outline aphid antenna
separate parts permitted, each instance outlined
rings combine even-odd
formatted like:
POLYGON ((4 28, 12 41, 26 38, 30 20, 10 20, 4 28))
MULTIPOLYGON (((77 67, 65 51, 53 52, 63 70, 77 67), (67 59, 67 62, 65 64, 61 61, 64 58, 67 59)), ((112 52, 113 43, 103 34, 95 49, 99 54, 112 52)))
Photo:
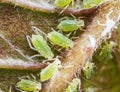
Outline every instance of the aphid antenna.
POLYGON ((26 35, 26 38, 28 42, 30 48, 33 50, 38 51, 32 46, 31 42, 32 38, 28 35, 26 35))
POLYGON ((35 34, 40 35, 42 35, 47 41, 47 35, 40 29, 34 26, 31 26, 31 28, 35 34))
MULTIPOLYGON (((56 30, 55 29, 51 27, 51 30, 56 32, 56 30)), ((59 33, 64 33, 60 30, 58 30, 59 33)))
POLYGON ((41 55, 39 54, 37 54, 30 57, 30 59, 32 59, 36 57, 41 57, 41 55))
POLYGON ((28 75, 24 76, 18 77, 18 80, 25 79, 30 79, 30 77, 31 76, 28 75))
POLYGON ((47 59, 42 61, 43 63, 47 63, 52 62, 56 59, 54 58, 49 60, 47 59))
POLYGON ((66 16, 64 17, 63 17, 59 19, 58 18, 58 22, 63 21, 61 20, 66 20, 70 19, 66 16))

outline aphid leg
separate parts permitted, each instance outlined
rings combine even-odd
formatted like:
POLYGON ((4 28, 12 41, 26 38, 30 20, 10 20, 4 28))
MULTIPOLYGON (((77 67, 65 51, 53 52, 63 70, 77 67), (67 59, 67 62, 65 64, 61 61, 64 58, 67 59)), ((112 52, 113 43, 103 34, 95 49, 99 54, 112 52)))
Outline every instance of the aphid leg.
POLYGON ((31 28, 34 32, 35 34, 40 35, 42 35, 47 41, 47 35, 40 29, 34 26, 31 26, 31 28))
POLYGON ((72 33, 73 32, 69 32, 66 36, 69 38, 72 33))
POLYGON ((75 36, 77 32, 77 30, 73 31, 73 36, 75 36))
POLYGON ((64 8, 59 14, 60 15, 70 6, 68 5, 65 7, 64 8))
POLYGON ((36 57, 40 57, 42 55, 39 54, 37 54, 30 57, 30 59, 32 59, 36 57))
POLYGON ((24 79, 30 79, 30 76, 29 75, 25 75, 25 76, 18 77, 19 80, 24 79))
POLYGON ((72 5, 73 7, 75 3, 74 0, 72 0, 72 5))
MULTIPOLYGON (((12 92, 12 85, 10 85, 9 90, 9 92, 12 92)), ((0 91, 1 92, 1 89, 0 91)))
POLYGON ((22 90, 21 90, 16 86, 15 85, 15 90, 19 92, 27 92, 22 90))
POLYGON ((36 78, 31 72, 30 74, 31 78, 35 80, 36 80, 36 78))
POLYGON ((63 34, 63 31, 62 30, 58 30, 58 32, 63 34))
POLYGON ((50 64, 48 63, 55 61, 56 58, 62 58, 59 56, 55 56, 57 57, 49 60, 48 59, 46 60, 41 61, 44 63, 48 62, 46 63, 50 64))
POLYGON ((80 74, 77 74, 76 72, 75 77, 79 79, 78 90, 80 92, 81 88, 81 83, 80 74))
POLYGON ((75 40, 79 38, 80 37, 72 37, 71 40, 75 40))
POLYGON ((54 46, 54 42, 53 44, 50 40, 48 44, 49 46, 50 44, 51 49, 53 49, 55 45, 54 46))
POLYGON ((66 17, 63 17, 59 19, 58 18, 58 22, 62 21, 63 20, 68 20, 69 18, 65 16, 66 17))
POLYGON ((29 46, 31 49, 36 51, 36 49, 32 46, 31 41, 31 37, 27 35, 26 37, 28 42, 29 46))
POLYGON ((76 18, 73 14, 69 14, 74 18, 72 19, 76 20, 76 18))
POLYGON ((51 30, 54 31, 55 31, 55 29, 51 27, 51 30))

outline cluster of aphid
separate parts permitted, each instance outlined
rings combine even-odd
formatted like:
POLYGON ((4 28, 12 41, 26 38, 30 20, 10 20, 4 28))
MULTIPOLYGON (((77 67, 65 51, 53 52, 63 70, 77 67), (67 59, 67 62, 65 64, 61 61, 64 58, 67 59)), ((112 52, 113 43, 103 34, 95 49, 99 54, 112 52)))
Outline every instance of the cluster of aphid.
MULTIPOLYGON (((40 55, 41 56, 49 60, 54 59, 54 57, 56 58, 55 59, 53 63, 50 64, 46 67, 40 72, 40 81, 43 82, 47 81, 48 80, 52 77, 53 77, 55 73, 58 69, 58 68, 61 63, 61 62, 57 56, 56 57, 55 56, 50 47, 47 42, 46 39, 50 39, 48 40, 53 44, 58 45, 58 46, 66 49, 67 48, 72 48, 74 44, 74 42, 66 36, 59 32, 53 30, 53 31, 47 34, 45 34, 42 32, 35 32, 39 34, 33 34, 32 37, 27 36, 27 39, 31 48, 37 51, 40 55), (32 47, 33 44, 34 48, 32 47), (32 42, 32 45, 31 44, 32 42)), ((62 21, 58 24, 57 29, 58 29, 64 32, 71 32, 75 31, 82 28, 80 27, 85 25, 83 20, 77 20, 67 19, 62 21)), ((40 90, 41 90, 41 83, 39 82, 28 80, 23 79, 17 83, 16 87, 25 92, 28 91, 36 92, 40 90)), ((81 81, 77 78, 74 78, 70 84, 69 83, 68 88, 66 88, 65 92, 77 92, 77 88, 80 82, 81 81)), ((54 4, 56 8, 61 8, 65 7, 65 6, 70 4, 73 0, 55 0, 54 4)), ((92 68, 93 68, 93 64, 92 64, 89 62, 85 64, 85 68, 83 69, 86 76, 87 75, 88 75, 87 78, 90 77, 92 71, 88 71, 92 68), (89 72, 89 76, 88 74, 89 72)), ((90 0, 83 0, 83 4, 89 3, 87 5, 92 3, 94 3, 90 0), (89 1, 90 1, 92 2, 90 3, 89 1)), ((98 0, 99 3, 102 0, 98 0)), ((95 1, 97 0, 93 0, 95 1)))
MULTIPOLYGON (((43 82, 49 80, 53 75, 54 77, 54 75, 58 69, 58 68, 61 63, 61 62, 58 57, 57 55, 56 57, 52 51, 50 47, 47 43, 46 39, 50 39, 49 40, 52 44, 59 45, 57 46, 67 49, 65 48, 69 48, 73 47, 74 43, 73 41, 63 34, 54 30, 53 31, 48 33, 49 34, 46 34, 40 31, 41 32, 35 32, 38 34, 33 34, 32 37, 28 36, 27 37, 28 42, 31 48, 37 51, 40 55, 41 56, 47 59, 48 60, 54 60, 54 62, 50 64, 40 72, 40 81, 43 82), (55 57, 55 61, 54 58, 54 56, 55 57), (33 45, 34 47, 31 46, 33 45)), ((75 31, 82 28, 80 27, 85 25, 83 20, 71 20, 67 19, 62 21, 58 24, 57 29, 58 29, 64 32, 71 32, 75 31)), ((33 81, 29 80, 22 79, 21 81, 17 83, 17 87, 21 89, 22 90, 29 91, 40 90, 41 88, 41 84, 38 82, 33 81)), ((80 83, 76 83, 77 86, 80 83)), ((66 90, 70 90, 69 88, 66 90)), ((64 92, 68 92, 70 91, 66 91, 64 92)), ((34 29, 36 28, 35 26, 34 29)), ((36 31, 35 29, 34 31, 36 31)))

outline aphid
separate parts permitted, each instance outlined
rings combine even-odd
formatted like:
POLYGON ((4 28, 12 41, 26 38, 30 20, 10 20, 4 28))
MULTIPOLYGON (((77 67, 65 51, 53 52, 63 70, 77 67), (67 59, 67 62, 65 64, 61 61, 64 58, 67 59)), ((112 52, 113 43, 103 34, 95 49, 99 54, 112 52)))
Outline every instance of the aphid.
POLYGON ((84 21, 82 20, 72 20, 66 19, 68 20, 64 20, 59 23, 57 27, 59 29, 63 31, 64 32, 71 32, 76 30, 81 29, 82 26, 84 26, 84 21))
POLYGON ((48 37, 50 41, 54 43, 54 44, 62 47, 62 48, 66 48, 73 47, 74 44, 72 40, 68 39, 67 37, 60 33, 55 31, 51 31, 53 32, 48 33, 47 37, 48 37))
POLYGON ((104 0, 83 0, 83 8, 88 9, 86 8, 90 8, 96 6, 102 2, 104 0))
POLYGON ((70 84, 68 86, 64 92, 78 92, 78 86, 80 83, 80 79, 76 78, 74 78, 70 84))
POLYGON ((52 52, 50 47, 48 45, 46 41, 43 37, 44 36, 38 35, 32 35, 32 37, 33 38, 27 37, 30 47, 32 48, 31 43, 32 43, 33 47, 34 46, 33 50, 34 49, 40 53, 40 55, 48 59, 49 60, 53 58, 54 56, 53 52, 52 52), (28 40, 31 40, 31 42, 30 44, 30 41, 28 40))
POLYGON ((61 8, 62 8, 68 5, 73 1, 71 0, 55 0, 54 5, 56 6, 54 7, 61 8))
POLYGON ((120 24, 118 25, 116 30, 119 31, 120 31, 120 24))
POLYGON ((45 68, 41 71, 40 76, 40 80, 43 81, 49 80, 57 71, 58 67, 61 63, 61 62, 57 57, 54 62, 50 64, 45 68))
POLYGON ((111 43, 105 43, 107 44, 103 46, 101 51, 99 55, 99 58, 97 58, 101 61, 111 61, 111 60, 113 57, 112 53, 113 55, 113 47, 115 47, 115 43, 112 41, 109 42, 111 43))
POLYGON ((84 66, 83 68, 83 72, 84 76, 88 79, 90 79, 94 72, 94 63, 93 63, 89 61, 87 61, 84 66))
POLYGON ((33 91, 32 92, 37 90, 41 90, 41 83, 34 81, 29 80, 25 79, 27 80, 23 79, 19 81, 16 85, 16 87, 20 89, 20 90, 27 91, 31 91, 29 92, 33 91))

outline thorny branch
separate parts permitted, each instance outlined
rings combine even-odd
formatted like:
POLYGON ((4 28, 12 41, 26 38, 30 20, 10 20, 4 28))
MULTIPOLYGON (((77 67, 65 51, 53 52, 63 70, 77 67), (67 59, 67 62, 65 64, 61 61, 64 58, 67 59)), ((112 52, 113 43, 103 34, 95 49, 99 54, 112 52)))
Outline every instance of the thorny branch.
POLYGON ((115 26, 115 25, 118 21, 120 18, 120 0, 110 0, 102 5, 95 17, 94 17, 92 21, 88 26, 84 33, 84 35, 83 33, 77 41, 76 39, 76 44, 66 56, 66 57, 63 61, 62 66, 66 67, 67 66, 73 66, 69 68, 65 68, 59 69, 59 71, 55 77, 54 75, 54 79, 53 77, 48 83, 45 83, 45 85, 42 90, 42 92, 63 92, 66 87, 67 86, 69 81, 71 81, 73 77, 74 77, 78 70, 80 70, 86 61, 91 58, 91 57, 93 53, 100 44, 108 38, 108 35, 110 38, 110 33, 114 30, 112 30, 115 26))

